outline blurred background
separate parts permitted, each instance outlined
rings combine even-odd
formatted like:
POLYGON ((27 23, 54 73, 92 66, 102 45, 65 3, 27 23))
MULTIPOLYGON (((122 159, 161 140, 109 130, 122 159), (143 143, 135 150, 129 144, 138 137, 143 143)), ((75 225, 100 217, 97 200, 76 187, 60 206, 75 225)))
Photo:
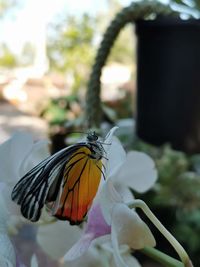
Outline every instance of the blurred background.
MULTIPOLYGON (((26 129, 36 134, 36 139, 49 133, 49 124, 55 132, 64 122, 75 124, 74 119, 79 117, 82 112, 87 83, 96 52, 104 31, 116 13, 124 6, 128 5, 130 1, 121 0, 95 1, 88 0, 81 4, 74 1, 66 1, 62 0, 54 1, 41 0, 39 6, 36 1, 30 0, 19 1, 13 0, 0 0, 0 101, 0 142, 4 140, 16 129, 26 129)), ((119 101, 123 99, 133 102, 129 95, 133 97, 135 89, 135 37, 133 33, 133 27, 128 26, 120 35, 114 47, 108 63, 103 70, 102 80, 102 100, 112 105, 119 101)), ((132 104, 127 107, 126 102, 120 112, 122 117, 132 116, 132 104)))
MULTIPOLYGON (((94 0, 76 1, 58 0, 54 1, 42 0, 0 0, 0 143, 4 141, 17 130, 24 130, 32 133, 35 140, 50 137, 53 145, 52 153, 72 142, 66 139, 67 133, 83 130, 83 113, 85 106, 85 96, 87 84, 96 53, 105 30, 118 11, 130 4, 131 0, 94 0)), ((149 144, 134 136, 134 130, 136 110, 136 44, 135 25, 128 25, 121 32, 113 47, 106 65, 103 69, 101 80, 102 85, 101 98, 106 111, 104 121, 112 123, 117 122, 122 128, 120 137, 126 148, 139 150, 148 153, 155 160, 159 175, 158 182, 151 191, 143 195, 135 195, 145 200, 158 217, 185 247, 194 262, 194 266, 199 266, 200 237, 200 158, 199 151, 193 154, 175 150, 170 143, 157 147, 149 144)), ((154 230, 158 243, 158 248, 176 257, 176 255, 165 240, 154 230)), ((199 1, 180 1, 160 1, 183 4, 182 9, 187 2, 188 10, 192 9, 194 15, 199 12, 199 1)), ((171 124, 171 116, 167 120, 163 120, 163 125, 171 124)), ((143 261, 147 261, 138 253, 137 257, 143 261)), ((166 83, 172 81, 168 78, 166 83)), ((186 57, 182 57, 183 63, 186 57)), ((177 105, 173 105, 177 111, 177 105)))

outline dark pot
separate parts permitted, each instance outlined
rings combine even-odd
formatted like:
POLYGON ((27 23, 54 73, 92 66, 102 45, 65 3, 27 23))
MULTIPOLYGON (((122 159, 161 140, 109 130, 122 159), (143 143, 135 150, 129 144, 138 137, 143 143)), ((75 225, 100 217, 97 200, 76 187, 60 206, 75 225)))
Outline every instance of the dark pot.
POLYGON ((151 21, 138 21, 136 24, 136 31, 138 39, 137 54, 137 135, 145 141, 156 145, 160 145, 167 142, 171 143, 173 147, 191 153, 200 152, 200 20, 183 20, 176 18, 161 18, 151 21))

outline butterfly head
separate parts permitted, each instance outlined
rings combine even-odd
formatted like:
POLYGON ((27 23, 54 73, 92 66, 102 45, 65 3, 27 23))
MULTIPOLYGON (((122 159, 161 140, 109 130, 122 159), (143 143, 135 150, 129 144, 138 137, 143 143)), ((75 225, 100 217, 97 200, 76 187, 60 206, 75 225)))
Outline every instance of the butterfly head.
POLYGON ((90 143, 94 142, 94 143, 98 140, 98 136, 95 131, 88 133, 87 138, 88 143, 90 143))
POLYGON ((95 131, 88 133, 87 138, 87 143, 89 146, 91 152, 92 152, 90 156, 90 157, 94 159, 99 160, 103 157, 104 153, 104 150, 102 145, 100 141, 98 141, 98 136, 95 131))

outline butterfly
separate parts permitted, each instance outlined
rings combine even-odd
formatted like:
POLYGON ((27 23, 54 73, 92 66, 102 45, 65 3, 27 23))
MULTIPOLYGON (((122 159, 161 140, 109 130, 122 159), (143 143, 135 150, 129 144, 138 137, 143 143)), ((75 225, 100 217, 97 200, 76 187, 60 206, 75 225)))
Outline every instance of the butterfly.
POLYGON ((105 151, 95 132, 92 132, 88 134, 85 142, 80 142, 65 148, 47 158, 32 169, 20 179, 16 185, 15 185, 11 195, 12 200, 21 206, 21 212, 23 216, 33 222, 38 221, 41 215, 42 210, 45 204, 52 215, 62 220, 68 220, 71 225, 80 224, 86 215, 90 207, 97 192, 102 175, 105 180, 105 167, 103 160, 105 157, 105 151))

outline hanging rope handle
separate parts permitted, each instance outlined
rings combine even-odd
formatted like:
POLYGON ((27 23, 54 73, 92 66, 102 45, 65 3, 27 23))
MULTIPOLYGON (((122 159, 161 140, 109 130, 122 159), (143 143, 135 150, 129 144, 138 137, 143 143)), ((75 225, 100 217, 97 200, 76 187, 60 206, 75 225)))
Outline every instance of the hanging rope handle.
POLYGON ((99 127, 101 122, 102 110, 100 96, 100 91, 101 87, 100 80, 102 69, 106 62, 111 49, 121 29, 128 23, 133 22, 139 19, 144 19, 150 15, 161 15, 177 14, 168 6, 160 3, 156 1, 152 1, 144 0, 145 1, 135 3, 131 3, 128 7, 124 8, 117 14, 108 27, 103 36, 103 38, 97 53, 94 64, 92 68, 91 74, 89 80, 86 97, 86 117, 87 127, 91 128, 94 127, 99 127))

